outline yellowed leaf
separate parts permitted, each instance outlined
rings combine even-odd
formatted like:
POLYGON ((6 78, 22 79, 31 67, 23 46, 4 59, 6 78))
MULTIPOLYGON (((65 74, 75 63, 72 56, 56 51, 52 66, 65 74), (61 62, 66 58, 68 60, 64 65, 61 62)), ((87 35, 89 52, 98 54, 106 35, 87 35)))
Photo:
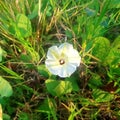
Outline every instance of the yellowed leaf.
POLYGON ((2 118, 2 107, 0 103, 0 120, 4 120, 2 118))

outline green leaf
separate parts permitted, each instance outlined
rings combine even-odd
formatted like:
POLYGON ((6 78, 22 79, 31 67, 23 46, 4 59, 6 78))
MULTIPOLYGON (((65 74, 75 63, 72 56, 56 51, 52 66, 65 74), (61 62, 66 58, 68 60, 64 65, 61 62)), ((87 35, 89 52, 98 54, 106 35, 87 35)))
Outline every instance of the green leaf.
POLYGON ((26 54, 21 54, 20 56, 20 60, 24 62, 25 63, 27 64, 25 64, 27 68, 34 68, 34 65, 32 63, 32 57, 30 55, 26 54))
POLYGON ((68 30, 66 30, 65 33, 68 38, 72 38, 72 32, 68 30))
POLYGON ((27 62, 28 63, 32 61, 32 57, 29 55, 25 54, 21 54, 20 56, 20 60, 21 60, 26 63, 27 62))
POLYGON ((22 112, 21 112, 18 117, 19 119, 17 120, 30 120, 30 115, 28 113, 22 112))
POLYGON ((97 74, 92 74, 92 75, 91 79, 90 79, 88 84, 90 88, 94 89, 95 88, 101 87, 103 84, 102 84, 100 76, 97 74))
POLYGON ((120 48, 120 36, 118 36, 114 41, 112 44, 112 47, 115 47, 120 48))
POLYGON ((116 68, 110 68, 112 69, 112 73, 115 75, 116 75, 120 76, 120 67, 116 68))
POLYGON ((8 83, 10 82, 8 82, 3 78, 0 76, 0 97, 8 97, 12 95, 13 91, 11 85, 8 83))
POLYGON ((95 101, 98 102, 108 102, 114 99, 114 95, 107 92, 103 91, 99 89, 94 89, 92 95, 95 101))
POLYGON ((37 65, 38 73, 44 77, 49 78, 47 77, 51 76, 51 74, 48 70, 45 65, 39 65, 38 67, 37 65))
POLYGON ((4 61, 4 60, 6 57, 7 56, 7 52, 3 49, 0 47, 0 62, 4 61))
POLYGON ((29 19, 33 19, 34 18, 37 16, 38 16, 38 12, 39 4, 36 4, 31 14, 29 15, 28 16, 29 19))
MULTIPOLYGON (((23 14, 18 14, 16 18, 16 23, 18 30, 18 31, 15 32, 18 32, 19 30, 20 33, 22 37, 28 37, 32 35, 32 29, 30 20, 23 14)), ((19 36, 18 34, 19 34, 19 33, 15 33, 19 36)))
POLYGON ((94 56, 101 60, 101 62, 104 61, 104 60, 108 53, 110 48, 110 44, 109 40, 103 37, 98 37, 94 39, 94 44, 93 45, 94 49, 93 47, 92 52, 93 56, 94 56))
POLYGON ((84 106, 87 106, 93 104, 91 100, 90 99, 81 97, 80 99, 80 103, 84 106))
POLYGON ((36 5, 34 5, 34 9, 32 10, 32 13, 28 15, 28 17, 29 19, 32 19, 38 16, 38 12, 42 13, 42 14, 45 14, 46 13, 47 16, 51 16, 52 15, 51 8, 50 6, 48 6, 49 1, 48 0, 44 0, 44 1, 43 0, 41 6, 40 6, 41 8, 39 9, 39 3, 37 3, 36 5), (40 11, 39 11, 40 10, 40 11))
POLYGON ((115 66, 120 63, 120 50, 116 48, 111 48, 111 49, 108 55, 105 59, 105 64, 114 65, 115 66))
POLYGON ((70 93, 72 90, 72 85, 70 81, 66 81, 58 80, 60 81, 56 80, 48 79, 48 81, 47 79, 45 83, 48 91, 48 92, 54 96, 58 96, 58 97, 64 94, 70 93))
POLYGON ((78 78, 76 76, 72 76, 70 77, 65 79, 65 81, 67 81, 71 82, 72 91, 79 91, 79 87, 77 81, 78 78))
POLYGON ((8 114, 4 113, 3 113, 3 120, 11 120, 10 116, 8 114))
POLYGON ((112 8, 120 8, 120 0, 112 0, 109 6, 110 10, 112 8))
POLYGON ((118 36, 114 41, 112 44, 110 51, 107 56, 105 60, 105 64, 114 65, 115 66, 119 64, 120 62, 120 36, 118 36))

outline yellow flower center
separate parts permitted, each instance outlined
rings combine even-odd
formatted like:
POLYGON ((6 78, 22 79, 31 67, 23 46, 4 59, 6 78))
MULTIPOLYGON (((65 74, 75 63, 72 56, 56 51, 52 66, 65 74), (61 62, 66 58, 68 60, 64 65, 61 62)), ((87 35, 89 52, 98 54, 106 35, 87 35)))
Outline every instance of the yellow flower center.
POLYGON ((59 61, 60 65, 61 65, 65 64, 65 60, 64 59, 60 59, 59 61))

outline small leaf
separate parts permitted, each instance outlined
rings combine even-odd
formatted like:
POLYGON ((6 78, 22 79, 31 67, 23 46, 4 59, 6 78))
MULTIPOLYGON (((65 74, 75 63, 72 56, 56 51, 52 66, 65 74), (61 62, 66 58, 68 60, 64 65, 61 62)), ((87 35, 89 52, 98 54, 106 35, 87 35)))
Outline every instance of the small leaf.
POLYGON ((45 66, 46 65, 40 65, 36 68, 38 69, 38 73, 44 77, 49 78, 47 77, 51 76, 50 72, 48 70, 45 66))
POLYGON ((38 14, 39 4, 35 4, 37 5, 34 5, 34 8, 31 14, 29 15, 28 16, 29 19, 32 19, 36 17, 37 15, 38 17, 38 14))
POLYGON ((93 93, 92 95, 96 102, 108 102, 114 99, 114 95, 107 92, 103 91, 99 89, 95 89, 94 88, 93 93))
POLYGON ((65 81, 67 81, 71 82, 72 90, 73 91, 79 91, 79 87, 77 83, 77 77, 73 76, 70 77, 65 79, 65 81))
POLYGON ((119 65, 120 61, 120 36, 118 36, 114 41, 112 44, 110 51, 105 59, 105 64, 114 65, 114 66, 119 65))
POLYGON ((101 60, 101 61, 105 61, 104 60, 108 53, 110 48, 110 44, 109 40, 103 37, 97 37, 96 39, 95 37, 94 44, 94 49, 93 47, 92 52, 93 56, 94 56, 101 60))
POLYGON ((8 82, 3 78, 0 76, 0 97, 8 97, 12 95, 13 91, 11 85, 8 83, 10 82, 8 82))
POLYGON ((26 63, 27 62, 28 63, 32 61, 32 57, 29 55, 25 54, 21 54, 20 56, 20 60, 21 60, 26 63))
POLYGON ((66 30, 65 33, 68 38, 72 38, 72 32, 68 30, 66 30))
MULTIPOLYGON (((22 37, 29 37, 32 33, 32 28, 30 20, 23 14, 18 14, 16 18, 16 21, 17 27, 20 33, 22 37)), ((15 33, 18 34, 19 34, 19 33, 15 33)), ((18 32, 17 30, 16 32, 18 32)))
POLYGON ((103 84, 102 84, 100 76, 97 74, 92 74, 92 78, 90 79, 88 84, 90 88, 94 89, 95 88, 101 87, 103 84))
POLYGON ((46 79, 46 83, 45 81, 48 92, 54 96, 60 96, 64 94, 70 93, 72 90, 72 86, 70 81, 62 81, 58 80, 60 81, 54 80, 48 79, 47 81, 46 79))

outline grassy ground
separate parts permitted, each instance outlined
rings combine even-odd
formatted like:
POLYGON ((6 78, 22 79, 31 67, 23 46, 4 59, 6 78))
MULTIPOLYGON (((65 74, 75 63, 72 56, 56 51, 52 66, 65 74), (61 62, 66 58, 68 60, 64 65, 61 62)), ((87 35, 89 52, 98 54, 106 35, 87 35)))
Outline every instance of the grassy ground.
POLYGON ((120 118, 120 4, 119 0, 44 0, 1 0, 0 3, 0 105, 2 106, 3 116, 3 120, 119 120, 120 118), (74 48, 78 50, 81 57, 82 57, 82 61, 77 71, 70 77, 63 79, 57 76, 51 75, 45 67, 45 61, 48 48, 54 45, 58 45, 66 41, 73 44, 74 48), (67 85, 67 81, 72 84, 71 86, 67 85), (49 80, 50 84, 47 84, 49 80))

